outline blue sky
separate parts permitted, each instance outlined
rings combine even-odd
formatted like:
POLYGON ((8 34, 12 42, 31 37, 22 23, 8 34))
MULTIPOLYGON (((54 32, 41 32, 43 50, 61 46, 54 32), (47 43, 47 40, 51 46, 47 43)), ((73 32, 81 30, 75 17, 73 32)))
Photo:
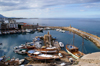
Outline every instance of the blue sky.
POLYGON ((1 14, 7 17, 19 17, 34 18, 100 18, 100 0, 0 0, 0 14, 1 14))

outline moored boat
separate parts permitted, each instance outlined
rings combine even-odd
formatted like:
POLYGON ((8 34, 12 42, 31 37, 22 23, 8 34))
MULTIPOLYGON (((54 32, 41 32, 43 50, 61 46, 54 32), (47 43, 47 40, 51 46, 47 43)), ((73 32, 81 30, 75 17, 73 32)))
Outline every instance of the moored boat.
POLYGON ((15 53, 22 54, 27 54, 25 53, 29 50, 25 49, 18 49, 14 50, 15 53))
POLYGON ((64 44, 61 42, 59 42, 60 47, 64 47, 64 44))
POLYGON ((78 59, 82 57, 84 55, 86 55, 80 51, 79 51, 77 47, 73 45, 66 45, 66 51, 76 59, 78 59))

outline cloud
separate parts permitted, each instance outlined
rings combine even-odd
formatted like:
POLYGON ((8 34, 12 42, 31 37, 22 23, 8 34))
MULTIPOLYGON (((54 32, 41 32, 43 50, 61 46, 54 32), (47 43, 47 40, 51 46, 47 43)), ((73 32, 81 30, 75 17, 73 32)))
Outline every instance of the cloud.
POLYGON ((100 3, 90 3, 89 4, 85 4, 81 5, 84 6, 86 8, 91 8, 96 7, 100 7, 100 3))
MULTIPOLYGON (((47 8, 53 6, 61 5, 74 4, 87 3, 89 3, 100 2, 100 0, 0 0, 0 10, 7 11, 17 10, 30 9, 38 9, 47 8)), ((88 6, 87 5, 87 7, 88 7, 88 6)))
POLYGON ((84 11, 86 10, 79 10, 83 12, 84 11))

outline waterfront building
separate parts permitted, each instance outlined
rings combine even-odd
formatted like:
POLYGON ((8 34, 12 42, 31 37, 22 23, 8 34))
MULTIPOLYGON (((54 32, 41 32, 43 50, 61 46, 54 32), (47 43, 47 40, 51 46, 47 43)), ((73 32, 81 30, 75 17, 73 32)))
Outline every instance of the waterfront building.
POLYGON ((9 19, 7 24, 7 28, 10 29, 18 29, 18 24, 15 20, 11 19, 9 19))
POLYGON ((21 29, 25 29, 23 30, 30 29, 37 29, 38 25, 33 25, 25 23, 20 23, 21 27, 21 29))

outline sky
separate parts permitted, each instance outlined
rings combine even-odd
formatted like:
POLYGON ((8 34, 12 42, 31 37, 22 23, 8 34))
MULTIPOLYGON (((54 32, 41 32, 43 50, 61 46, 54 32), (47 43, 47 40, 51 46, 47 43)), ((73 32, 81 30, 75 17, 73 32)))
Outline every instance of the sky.
POLYGON ((7 17, 17 17, 32 18, 100 18, 100 0, 0 0, 0 14, 1 14, 7 17))

